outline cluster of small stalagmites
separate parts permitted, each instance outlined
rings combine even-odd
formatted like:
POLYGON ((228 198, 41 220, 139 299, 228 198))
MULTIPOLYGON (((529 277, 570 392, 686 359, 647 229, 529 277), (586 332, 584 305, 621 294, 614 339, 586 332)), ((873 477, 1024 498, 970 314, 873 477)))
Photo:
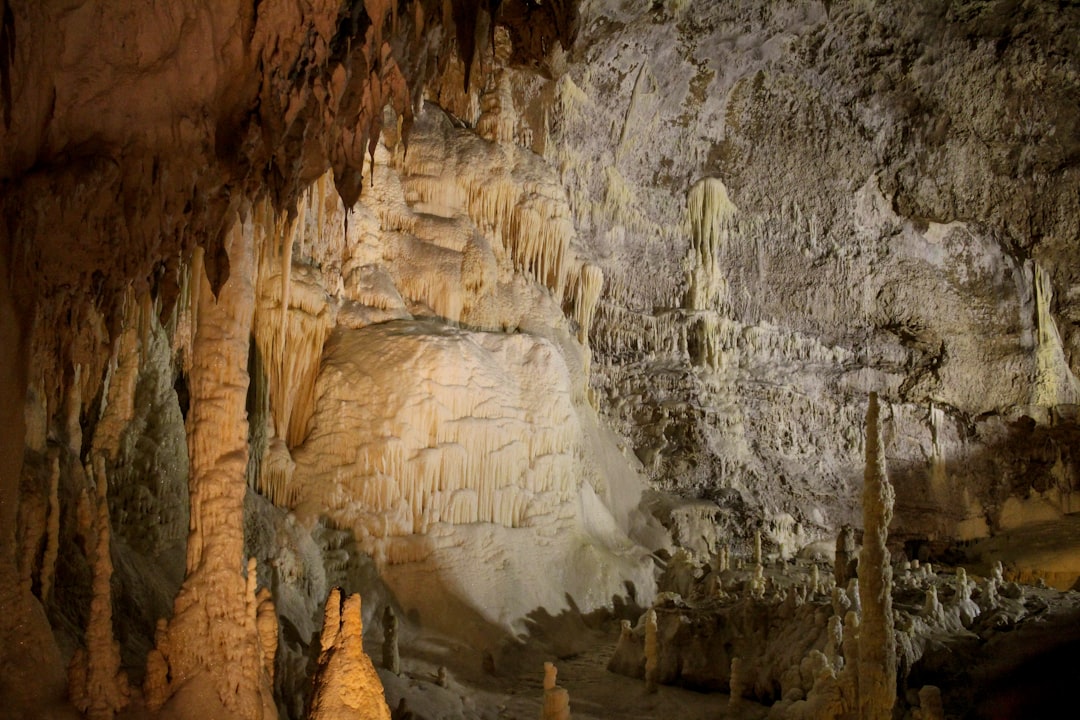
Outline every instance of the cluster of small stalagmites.
POLYGON ((335 587, 326 601, 321 643, 321 651, 315 676, 314 687, 308 716, 310 720, 344 720, 359 717, 372 720, 390 720, 391 714, 385 700, 383 687, 374 666, 363 648, 361 605, 360 595, 354 594, 343 600, 341 590, 335 587))
POLYGON ((74 705, 92 720, 109 720, 128 705, 130 692, 126 674, 121 669, 120 647, 113 634, 112 621, 112 602, 110 585, 113 568, 111 559, 107 486, 104 457, 95 454, 93 461, 93 472, 97 485, 96 512, 91 513, 85 496, 81 504, 85 553, 92 563, 92 596, 85 645, 75 651, 68 669, 69 695, 74 705))

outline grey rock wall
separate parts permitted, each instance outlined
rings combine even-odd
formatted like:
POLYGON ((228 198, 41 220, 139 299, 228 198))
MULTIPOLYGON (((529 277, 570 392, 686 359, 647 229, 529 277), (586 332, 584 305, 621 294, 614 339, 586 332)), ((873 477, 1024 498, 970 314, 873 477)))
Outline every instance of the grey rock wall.
POLYGON ((543 152, 559 169, 571 199, 581 243, 604 271, 605 286, 592 331, 593 385, 604 414, 625 437, 657 485, 741 508, 737 525, 746 528, 788 512, 812 535, 853 519, 862 449, 858 424, 867 391, 881 392, 886 451, 898 487, 894 534, 940 538, 977 536, 1002 525, 1067 511, 1076 480, 1069 442, 1077 393, 1077 240, 1080 217, 1079 9, 1060 2, 584 3, 579 41, 552 84, 555 104, 543 152))

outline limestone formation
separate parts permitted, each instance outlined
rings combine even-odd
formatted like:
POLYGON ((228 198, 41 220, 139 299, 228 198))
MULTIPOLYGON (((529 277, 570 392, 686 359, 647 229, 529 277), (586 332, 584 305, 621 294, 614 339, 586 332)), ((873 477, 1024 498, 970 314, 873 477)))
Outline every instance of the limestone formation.
POLYGON ((861 617, 859 632, 858 686, 859 716, 867 720, 890 720, 896 699, 896 681, 897 663, 892 606, 892 569, 886 544, 893 506, 894 494, 885 469, 885 449, 882 444, 877 393, 870 393, 866 416, 866 464, 864 476, 863 507, 864 540, 860 554, 858 574, 861 617))
POLYGON ((658 690, 659 652, 657 629, 657 618, 655 610, 651 608, 646 612, 645 623, 644 658, 646 692, 655 694, 658 690))
POLYGON ((314 689, 307 717, 311 720, 342 720, 359 717, 375 720, 390 720, 390 710, 386 703, 382 684, 368 655, 364 653, 360 596, 355 594, 343 599, 340 589, 334 588, 325 603, 323 629, 320 639, 321 649, 314 681, 314 689))
POLYGON ((941 693, 940 688, 930 685, 921 687, 918 693, 919 700, 918 720, 944 720, 945 714, 942 704, 941 693))
POLYGON ((945 618, 944 609, 939 600, 936 586, 932 585, 927 589, 923 610, 923 615, 929 620, 940 624, 945 622, 945 618))
MULTIPOLYGON (((383 620, 386 690, 405 716, 512 716, 528 698, 499 695, 538 652, 588 661, 592 611, 648 616, 622 630, 610 667, 637 678, 771 704, 743 713, 793 717, 961 716, 1007 692, 996 662, 1031 656, 1060 638, 1080 569, 1073 525, 1080 510, 1080 260, 1076 118, 1080 6, 1061 2, 566 0, 110 0, 0 0, 0 708, 13 718, 117 715, 126 698, 121 665, 146 676, 127 713, 174 717, 301 718, 314 698, 329 715, 353 676, 335 658, 362 654, 356 613, 326 612, 325 666, 310 676, 320 607, 334 585, 362 592, 368 609, 400 607, 410 629, 383 620), (861 437, 862 397, 878 388, 885 422, 861 437), (912 556, 890 591, 888 534, 912 556), (862 551, 855 578, 860 461, 865 460, 862 551), (960 563, 992 572, 978 594, 960 563), (915 668, 941 668, 938 698, 915 668), (961 666, 974 687, 949 687, 961 666), (885 440, 895 490, 884 477, 885 440), (400 677, 402 651, 417 663, 400 677)), ((676 691, 626 701, 605 682, 581 684, 598 715, 670 714, 670 703, 708 701, 676 691)))
POLYGON ((980 614, 980 609, 971 596, 976 584, 968 578, 966 571, 962 566, 956 569, 956 594, 955 601, 961 622, 966 626, 970 626, 980 614))
POLYGON ((398 619, 391 606, 387 605, 383 613, 383 630, 384 636, 382 654, 383 652, 383 667, 397 676, 401 673, 400 656, 398 641, 398 619))
POLYGON ((47 601, 49 597, 54 575, 56 562, 59 551, 60 509, 58 494, 60 475, 59 459, 58 455, 53 455, 50 464, 48 511, 45 539, 45 549, 41 565, 40 580, 40 596, 43 601, 47 601))
MULTIPOLYGON (((271 592, 268 588, 261 588, 255 598, 257 608, 256 625, 259 638, 263 668, 272 684, 274 680, 275 661, 278 645, 279 623, 271 592)), ((249 580, 255 573, 254 566, 249 563, 249 580)))
POLYGON ((206 672, 222 706, 239 718, 261 718, 265 708, 273 707, 272 692, 261 657, 254 592, 240 571, 243 555, 243 529, 233 518, 242 517, 248 453, 246 419, 247 367, 251 321, 254 305, 253 268, 256 233, 250 214, 235 217, 225 239, 231 276, 215 295, 202 267, 197 264, 192 302, 198 313, 192 339, 193 357, 190 374, 191 408, 188 418, 189 429, 191 524, 187 548, 187 576, 175 602, 173 616, 167 625, 170 677, 187 679, 206 672))
POLYGON ((744 676, 744 671, 742 659, 737 656, 731 659, 729 678, 729 709, 736 710, 740 707, 746 690, 746 679, 744 676))
POLYGON ((556 684, 557 670, 553 663, 545 662, 544 667, 545 672, 543 684, 543 704, 539 720, 569 720, 570 716, 568 691, 556 684))
POLYGON ((86 629, 86 645, 77 649, 69 666, 69 694, 75 706, 91 720, 110 720, 128 705, 130 691, 126 674, 121 671, 120 647, 114 636, 111 585, 113 570, 110 548, 110 533, 107 497, 107 480, 104 456, 94 455, 92 474, 97 485, 96 514, 93 532, 87 534, 85 551, 93 566, 92 595, 88 625, 86 629))
POLYGON ((844 587, 855 574, 853 567, 858 563, 855 554, 855 544, 854 529, 849 525, 844 525, 837 536, 834 566, 834 578, 837 586, 844 587))

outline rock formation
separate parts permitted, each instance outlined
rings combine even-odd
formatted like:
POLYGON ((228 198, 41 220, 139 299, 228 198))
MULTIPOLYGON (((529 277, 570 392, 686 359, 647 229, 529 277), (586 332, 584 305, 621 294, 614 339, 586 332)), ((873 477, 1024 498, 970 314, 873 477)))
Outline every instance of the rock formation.
POLYGON ((113 634, 111 580, 113 569, 110 548, 110 535, 107 499, 107 481, 104 458, 96 454, 93 461, 93 475, 97 488, 93 525, 86 534, 87 556, 92 558, 93 566, 92 596, 88 626, 86 630, 86 647, 77 649, 69 667, 69 694, 74 705, 91 720, 110 720, 128 705, 130 692, 126 674, 121 669, 120 647, 113 634))
POLYGON ((892 570, 887 542, 894 501, 894 493, 885 469, 885 449, 882 444, 877 393, 871 393, 866 414, 866 462, 863 493, 863 513, 864 539, 859 558, 859 595, 862 611, 859 632, 858 689, 859 716, 866 719, 885 720, 891 717, 896 698, 896 674, 897 662, 892 609, 892 570))
MULTIPOLYGON (((169 3, 0 0, 0 630, 0 705, 12 718, 133 713, 295 718, 346 707, 335 657, 361 659, 359 624, 390 605, 403 612, 384 627, 384 693, 416 715, 494 716, 500 703, 534 715, 542 698, 470 694, 469 682, 511 686, 521 637, 560 657, 585 657, 595 611, 626 619, 610 667, 648 682, 721 690, 801 716, 965 713, 1013 670, 988 663, 971 697, 935 671, 979 642, 998 663, 1066 640, 1040 634, 1032 617, 1065 618, 1069 597, 1023 581, 1067 589, 1080 578, 1077 543, 1080 337, 1078 93, 1080 9, 1069 3, 800 0, 791 3, 616 0, 174 0, 169 3), (334 611, 318 680, 310 667, 326 596, 363 594, 368 614, 334 611), (404 674, 392 640, 419 645, 404 674), (862 464, 863 549, 854 572, 862 464), (876 389, 865 437, 858 431, 867 390, 876 389)), ((675 691, 648 698, 657 714, 675 691)))
POLYGON ((247 372, 251 320, 254 310, 254 272, 255 230, 248 208, 247 217, 238 216, 224 243, 230 269, 229 279, 214 293, 200 263, 196 262, 191 302, 194 318, 190 379, 191 407, 189 415, 191 526, 187 547, 187 574, 166 629, 169 671, 173 684, 188 682, 206 672, 222 707, 239 718, 261 718, 266 709, 274 707, 271 684, 261 660, 254 592, 241 572, 243 557, 243 528, 231 519, 242 515, 248 453, 246 418, 247 372))
POLYGON ((557 670, 553 663, 546 662, 544 666, 545 673, 543 684, 544 693, 543 700, 543 705, 540 717, 541 720, 568 720, 571 716, 569 706, 569 692, 556 684, 557 670))
POLYGON ((357 717, 379 720, 390 720, 390 711, 385 699, 382 684, 368 655, 364 653, 362 632, 361 599, 356 593, 344 599, 340 590, 335 587, 326 601, 320 652, 308 718, 312 720, 340 720, 357 717))
POLYGON ((398 641, 398 618, 389 605, 384 609, 383 618, 383 631, 384 635, 383 646, 383 667, 395 675, 401 674, 400 655, 398 641))
POLYGON ((644 658, 644 675, 646 686, 646 692, 651 693, 657 692, 659 679, 659 647, 656 611, 652 608, 646 613, 644 627, 644 644, 643 648, 644 658))

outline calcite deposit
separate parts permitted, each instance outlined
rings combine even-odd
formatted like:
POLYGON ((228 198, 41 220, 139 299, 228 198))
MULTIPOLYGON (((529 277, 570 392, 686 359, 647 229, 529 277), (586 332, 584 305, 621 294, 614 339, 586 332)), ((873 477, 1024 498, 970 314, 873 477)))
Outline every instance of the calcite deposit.
POLYGON ((1067 695, 1080 603, 1080 476, 1074 451, 1080 439, 1080 8, 1037 0, 712 2, 681 0, 0 0, 0 706, 10 718, 653 717, 911 718, 1041 716, 1067 695))

